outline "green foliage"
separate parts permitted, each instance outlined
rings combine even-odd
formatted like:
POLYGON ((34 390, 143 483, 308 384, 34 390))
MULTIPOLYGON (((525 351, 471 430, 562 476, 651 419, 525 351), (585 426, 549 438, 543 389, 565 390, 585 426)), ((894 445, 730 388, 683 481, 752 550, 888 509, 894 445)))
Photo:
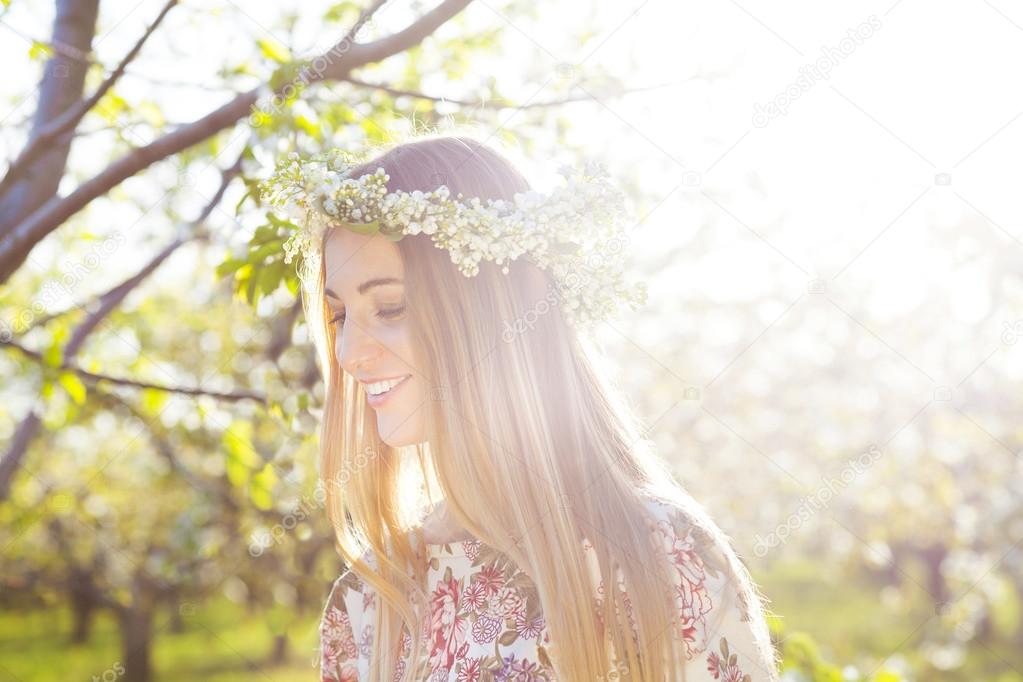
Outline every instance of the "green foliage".
POLYGON ((290 61, 292 57, 289 50, 284 46, 271 37, 262 37, 255 40, 263 56, 279 64, 283 64, 290 61))
POLYGON ((228 479, 234 486, 244 491, 256 508, 266 510, 273 506, 273 492, 277 477, 272 464, 264 461, 257 452, 253 439, 253 423, 243 420, 236 420, 223 432, 222 443, 225 453, 225 468, 228 479))
MULTIPOLYGON (((184 680, 202 680, 206 682, 250 682, 254 677, 271 679, 275 682, 306 682, 317 674, 312 664, 318 642, 316 629, 318 613, 306 613, 298 623, 285 628, 280 622, 282 607, 254 612, 219 595, 183 610, 183 631, 175 632, 170 626, 171 612, 163 608, 157 615, 155 626, 159 633, 154 646, 155 682, 178 682, 184 680), (284 630, 289 636, 288 660, 282 665, 274 665, 267 660, 273 648, 273 636, 284 630)), ((0 659, 9 675, 21 682, 100 679, 103 671, 113 678, 112 662, 124 659, 113 614, 102 611, 96 614, 92 636, 85 645, 66 646, 71 634, 72 615, 65 600, 53 594, 51 606, 29 611, 0 611, 0 659)))
MULTIPOLYGON (((28 56, 30 60, 36 61, 40 61, 48 59, 53 55, 53 48, 47 44, 34 39, 28 51, 28 56)), ((11 0, 3 0, 5 9, 11 0)))
POLYGON ((299 284, 297 273, 283 262, 283 244, 293 231, 299 229, 296 225, 275 215, 268 211, 265 216, 267 222, 256 228, 248 244, 248 250, 244 257, 240 258, 229 257, 219 264, 216 270, 217 277, 222 278, 233 275, 235 291, 251 305, 255 305, 260 297, 273 293, 283 282, 293 294, 297 292, 299 284))

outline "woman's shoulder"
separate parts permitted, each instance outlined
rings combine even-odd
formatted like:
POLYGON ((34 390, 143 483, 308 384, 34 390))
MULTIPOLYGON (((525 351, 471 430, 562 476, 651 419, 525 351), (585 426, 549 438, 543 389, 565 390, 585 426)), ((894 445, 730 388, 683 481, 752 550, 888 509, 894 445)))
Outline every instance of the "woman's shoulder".
MULTIPOLYGON (((349 566, 333 581, 326 599, 321 618, 321 628, 341 625, 350 627, 353 631, 357 631, 363 619, 363 613, 376 605, 376 592, 355 570, 353 566, 349 566)), ((375 564, 369 551, 362 555, 361 560, 375 569, 375 564)))
POLYGON ((702 564, 713 578, 725 576, 733 569, 734 551, 724 535, 697 503, 688 499, 676 499, 648 495, 643 497, 645 508, 648 514, 647 523, 658 542, 658 546, 667 551, 675 564, 680 565, 690 562, 702 564))
MULTIPOLYGON (((332 583, 322 611, 319 627, 321 680, 358 680, 358 663, 360 652, 366 649, 372 626, 364 616, 367 610, 374 608, 376 599, 374 590, 349 566, 332 583)), ((365 553, 361 559, 373 566, 373 560, 365 553)))
MULTIPOLYGON (((350 617, 354 617, 375 604, 375 590, 358 574, 353 566, 348 566, 332 583, 327 599, 327 605, 333 605, 339 608, 343 607, 348 610, 350 617)), ((360 560, 372 569, 377 571, 377 565, 372 552, 368 550, 360 556, 360 560)))
POLYGON ((710 679, 775 680, 774 657, 758 596, 746 568, 732 547, 727 537, 714 523, 698 504, 689 500, 652 497, 645 502, 655 546, 669 565, 674 595, 680 618, 677 633, 683 639, 689 658, 706 663, 699 675, 710 674, 710 679))

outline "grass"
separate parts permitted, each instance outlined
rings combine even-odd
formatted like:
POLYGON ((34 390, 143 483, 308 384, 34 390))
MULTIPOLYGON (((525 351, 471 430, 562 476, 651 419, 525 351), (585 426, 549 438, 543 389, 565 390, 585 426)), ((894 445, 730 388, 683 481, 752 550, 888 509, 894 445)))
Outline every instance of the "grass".
MULTIPOLYGON (((220 597, 184 618, 184 632, 174 633, 169 630, 169 615, 166 609, 159 611, 156 618, 152 662, 155 682, 171 682, 201 680, 212 682, 232 682, 251 681, 254 677, 271 682, 308 682, 318 676, 315 657, 318 640, 316 629, 317 614, 295 627, 289 639, 288 663, 282 666, 272 666, 267 663, 273 644, 273 636, 260 616, 246 615, 244 608, 220 597)), ((38 682, 60 680, 116 679, 122 655, 117 624, 109 614, 101 613, 95 618, 90 639, 83 645, 70 645, 71 613, 67 608, 25 612, 0 612, 0 682, 38 682)))
POLYGON ((872 672, 881 680, 885 671, 893 672, 900 666, 908 667, 910 679, 932 682, 975 682, 979 680, 1003 682, 1023 682, 1023 653, 1009 641, 964 643, 963 660, 949 669, 937 669, 929 655, 919 647, 925 635, 936 641, 954 641, 951 624, 937 615, 927 595, 910 581, 900 589, 884 589, 866 579, 851 579, 841 571, 822 572, 818 563, 805 561, 777 564, 768 572, 761 572, 756 578, 763 591, 771 600, 769 607, 780 619, 785 633, 808 633, 819 647, 822 657, 836 667, 856 666, 862 676, 872 672))
MULTIPOLYGON (((973 682, 977 680, 1023 682, 1023 653, 1004 641, 968 645, 961 664, 949 670, 936 669, 918 646, 925 631, 933 636, 941 625, 923 594, 910 585, 894 596, 866 580, 850 580, 840 573, 824 573, 816 563, 808 562, 777 564, 770 571, 756 576, 765 594, 771 598, 770 609, 781 618, 785 633, 806 632, 816 643, 823 658, 838 669, 853 665, 865 675, 894 653, 901 656, 911 672, 911 679, 933 682, 973 682)), ((159 610, 154 627, 153 665, 155 682, 203 680, 211 682, 249 682, 255 678, 269 682, 308 682, 317 678, 317 614, 311 614, 290 629, 288 664, 274 667, 267 663, 274 641, 265 614, 253 613, 221 596, 183 617, 184 632, 170 632, 168 610, 159 610)), ((52 680, 116 680, 116 667, 122 656, 116 622, 104 611, 94 620, 91 639, 84 645, 71 646, 68 642, 72 622, 70 610, 63 607, 22 612, 0 611, 0 682, 48 682, 52 680)), ((878 674, 870 679, 899 679, 878 674)))

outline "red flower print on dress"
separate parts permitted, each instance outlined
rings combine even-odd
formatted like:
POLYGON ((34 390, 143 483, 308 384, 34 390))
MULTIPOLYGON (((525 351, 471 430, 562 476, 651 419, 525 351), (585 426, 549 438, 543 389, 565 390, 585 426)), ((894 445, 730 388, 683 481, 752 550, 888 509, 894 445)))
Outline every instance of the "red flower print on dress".
POLYGON ((459 603, 459 587, 456 579, 439 580, 431 598, 431 617, 429 625, 429 633, 431 649, 430 658, 431 670, 449 669, 454 662, 459 649, 466 640, 467 620, 460 612, 459 603))
MULTIPOLYGON (((327 680, 342 679, 334 677, 335 673, 341 663, 353 660, 357 655, 357 649, 348 614, 346 610, 340 609, 331 602, 326 608, 320 628, 321 669, 322 673, 322 678, 327 680)), ((350 666, 344 666, 343 672, 350 666)))
POLYGON ((677 533, 670 522, 662 520, 657 523, 657 531, 661 537, 662 544, 667 550, 678 581, 674 587, 676 604, 680 615, 678 626, 678 633, 686 644, 688 657, 692 658, 707 648, 705 615, 712 610, 713 606, 705 584, 706 576, 705 566, 692 535, 692 528, 688 529, 684 536, 677 533))
POLYGON ((489 604, 489 611, 499 617, 504 618, 512 617, 524 607, 524 600, 517 590, 511 587, 506 586, 497 594, 492 597, 489 604))
POLYGON ((480 682, 482 674, 482 660, 480 657, 466 658, 459 667, 458 673, 456 678, 457 682, 480 682))
POLYGON ((486 590, 481 581, 475 579, 465 589, 462 596, 463 603, 463 607, 467 611, 474 613, 479 613, 484 610, 487 603, 486 590))
POLYGON ((503 573, 496 567, 491 565, 483 567, 477 575, 476 580, 482 585, 485 595, 489 597, 497 593, 504 584, 505 580, 503 573))
POLYGON ((481 541, 474 539, 463 541, 461 544, 464 552, 471 562, 475 562, 481 548, 481 541))
POLYGON ((539 636, 543 630, 545 623, 543 616, 538 616, 532 619, 528 619, 525 612, 518 612, 515 617, 515 628, 517 633, 522 637, 528 639, 533 639, 539 636))
POLYGON ((738 666, 736 654, 730 652, 726 638, 720 638, 720 657, 717 652, 711 652, 707 659, 707 668, 712 678, 724 682, 750 682, 750 676, 742 672, 738 666))
POLYGON ((359 682, 359 678, 357 669, 355 665, 351 663, 345 663, 340 670, 340 677, 334 677, 332 670, 325 671, 321 677, 321 682, 359 682))

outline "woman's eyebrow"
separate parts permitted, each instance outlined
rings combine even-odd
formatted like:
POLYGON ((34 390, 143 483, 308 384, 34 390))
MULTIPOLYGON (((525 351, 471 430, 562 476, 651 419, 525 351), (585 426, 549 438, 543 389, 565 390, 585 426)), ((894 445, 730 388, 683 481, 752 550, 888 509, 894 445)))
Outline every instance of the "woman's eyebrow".
MULTIPOLYGON (((376 278, 368 280, 360 284, 357 289, 360 294, 364 294, 366 291, 375 286, 394 284, 403 284, 403 280, 391 277, 385 277, 383 278, 376 278)), ((328 296, 340 301, 340 297, 330 289, 325 289, 324 293, 328 296)))

